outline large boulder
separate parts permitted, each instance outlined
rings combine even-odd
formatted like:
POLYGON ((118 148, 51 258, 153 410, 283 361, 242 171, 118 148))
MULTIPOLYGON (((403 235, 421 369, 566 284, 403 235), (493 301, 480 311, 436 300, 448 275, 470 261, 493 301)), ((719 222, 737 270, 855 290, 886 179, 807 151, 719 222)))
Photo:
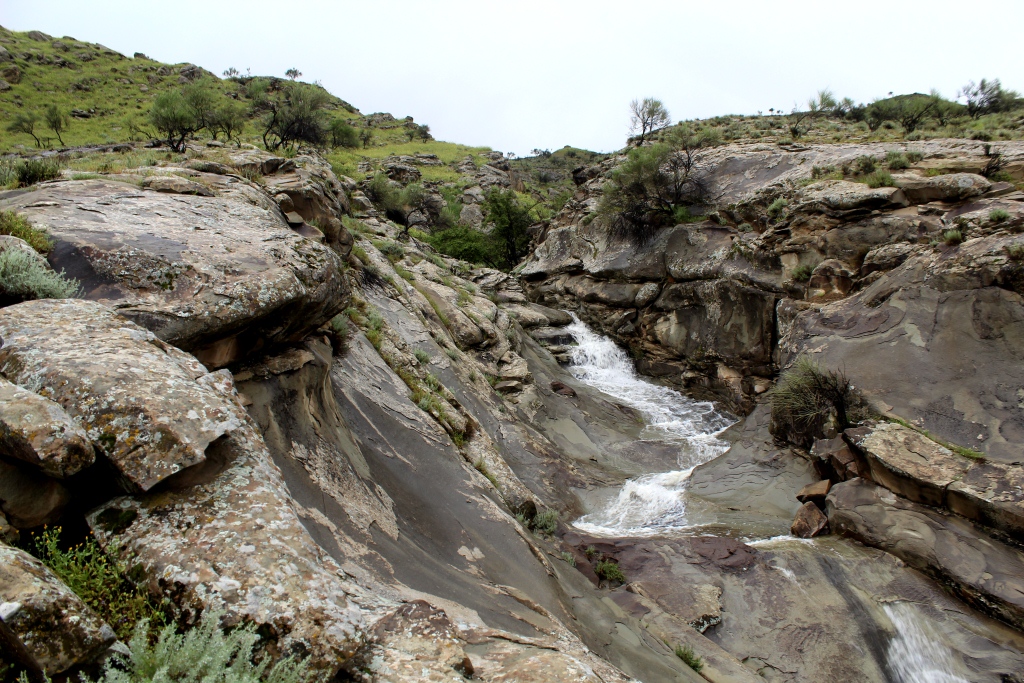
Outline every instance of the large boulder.
POLYGON ((327 244, 344 257, 348 255, 352 245, 352 237, 344 227, 341 218, 352 211, 345 189, 328 162, 318 155, 301 155, 279 166, 275 171, 264 176, 263 185, 285 213, 296 212, 306 223, 315 224, 324 235, 327 244))
POLYGON ((90 663, 116 640, 115 632, 40 561, 23 551, 0 543, 0 640, 5 657, 9 654, 37 673, 53 676, 76 666, 90 663))
POLYGON ((918 204, 936 201, 950 202, 955 201, 961 201, 984 194, 991 188, 992 183, 982 176, 970 173, 953 173, 931 177, 924 177, 908 174, 896 176, 895 183, 900 188, 911 203, 918 204))
POLYGON ((842 180, 827 180, 808 186, 801 194, 798 205, 793 211, 817 211, 831 215, 848 215, 853 212, 866 212, 876 209, 890 209, 909 205, 907 198, 899 188, 891 187, 871 188, 866 184, 842 180))
POLYGON ((210 387, 215 380, 194 357, 161 341, 153 334, 98 303, 80 300, 37 300, 0 309, 0 372, 15 383, 58 404, 136 487, 145 491, 169 476, 206 460, 206 447, 241 424, 233 402, 210 387))
POLYGON ((146 191, 118 182, 90 180, 55 183, 1 202, 0 208, 17 210, 57 240, 49 262, 81 281, 85 298, 109 303, 122 315, 152 330, 160 339, 192 352, 210 367, 220 367, 256 350, 300 339, 344 308, 347 291, 337 253, 290 230, 280 214, 234 198, 175 195, 146 191))

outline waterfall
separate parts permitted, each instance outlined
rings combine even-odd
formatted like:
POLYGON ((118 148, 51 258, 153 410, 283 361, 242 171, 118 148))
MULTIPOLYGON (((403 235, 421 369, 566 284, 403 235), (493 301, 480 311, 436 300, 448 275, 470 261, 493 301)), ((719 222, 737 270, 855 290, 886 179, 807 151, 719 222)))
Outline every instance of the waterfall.
POLYGON ((888 647, 886 655, 890 669, 899 683, 969 683, 969 679, 957 673, 960 668, 950 648, 946 646, 928 622, 918 614, 917 610, 910 604, 899 602, 883 604, 883 608, 895 628, 895 635, 888 647))
POLYGON ((639 375, 627 353, 608 338, 595 333, 574 316, 574 322, 567 329, 577 341, 569 371, 578 379, 636 410, 644 417, 645 426, 640 438, 646 441, 668 442, 679 447, 677 471, 646 475, 626 482, 615 500, 604 510, 589 514, 576 521, 575 527, 587 532, 613 535, 649 533, 685 526, 685 501, 683 495, 686 481, 694 467, 723 453, 729 446, 717 436, 733 422, 717 411, 712 403, 694 400, 676 391, 649 381, 639 375))

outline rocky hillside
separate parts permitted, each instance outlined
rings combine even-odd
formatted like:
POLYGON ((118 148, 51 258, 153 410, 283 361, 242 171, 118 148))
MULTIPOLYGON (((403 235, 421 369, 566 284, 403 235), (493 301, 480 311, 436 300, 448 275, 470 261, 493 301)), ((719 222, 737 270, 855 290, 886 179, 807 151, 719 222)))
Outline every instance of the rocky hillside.
MULTIPOLYGON (((0 679, 48 680, 78 676, 134 681, 157 633, 242 637, 274 681, 709 681, 713 683, 930 680, 1020 683, 1024 667, 1024 379, 1023 375, 1024 142, 951 139, 831 141, 806 131, 801 143, 737 134, 696 151, 712 203, 685 207, 641 238, 618 230, 602 199, 613 190, 629 157, 565 149, 524 159, 427 140, 395 142, 409 123, 382 113, 365 117, 336 105, 380 134, 382 144, 326 151, 296 145, 277 155, 245 142, 187 138, 182 148, 122 142, 39 153, 46 171, 0 193, 0 679), (434 245, 488 245, 515 218, 528 255, 511 273, 442 254, 434 245)), ((70 39, 4 33, 17 69, 144 65, 70 39)))

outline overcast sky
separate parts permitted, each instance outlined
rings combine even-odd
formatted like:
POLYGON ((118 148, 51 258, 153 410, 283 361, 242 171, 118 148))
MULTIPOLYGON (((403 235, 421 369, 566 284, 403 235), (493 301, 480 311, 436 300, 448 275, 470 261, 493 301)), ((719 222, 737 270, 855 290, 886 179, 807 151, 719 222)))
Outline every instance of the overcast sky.
POLYGON ((534 148, 556 149, 566 144, 601 151, 617 150, 625 143, 631 98, 653 96, 662 99, 675 120, 791 108, 824 86, 860 102, 888 94, 936 89, 950 98, 968 79, 1000 78, 1007 87, 1024 91, 1024 65, 1019 34, 1024 27, 1024 1, 900 1, 673 1, 529 0, 513 2, 482 0, 288 0, 236 2, 217 1, 0 0, 0 24, 17 31, 36 30, 103 44, 130 56, 137 50, 163 62, 192 62, 218 74, 230 66, 256 74, 279 75, 292 66, 366 113, 385 111, 428 124, 436 138, 527 154, 534 148))

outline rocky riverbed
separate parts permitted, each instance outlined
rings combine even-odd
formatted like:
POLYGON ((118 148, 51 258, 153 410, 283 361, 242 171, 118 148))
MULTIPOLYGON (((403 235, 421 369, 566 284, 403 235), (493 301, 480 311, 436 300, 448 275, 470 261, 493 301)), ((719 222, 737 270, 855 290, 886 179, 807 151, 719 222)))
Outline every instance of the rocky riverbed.
MULTIPOLYGON (((921 158, 888 188, 811 177, 814 168, 887 152, 883 145, 723 146, 712 152, 721 205, 707 220, 663 229, 649 246, 619 243, 591 216, 614 160, 580 173, 577 195, 539 234, 533 253, 513 275, 444 258, 360 202, 357 188, 312 153, 287 160, 256 151, 164 170, 55 181, 0 195, 0 209, 16 211, 55 239, 49 263, 81 280, 80 298, 26 302, 0 309, 0 422, 4 427, 0 527, 10 539, 49 523, 86 531, 133 564, 142 586, 170 600, 181 626, 219 609, 226 624, 257 623, 268 656, 301 655, 326 676, 358 681, 1019 681, 1024 667, 1024 496, 1021 469, 1024 330, 1019 251, 1024 193, 985 178, 982 146, 962 141, 919 142, 921 158), (870 419, 820 435, 786 434, 774 426, 766 391, 797 358, 810 355, 826 368, 842 368, 871 408, 870 419), (699 673, 676 654, 684 647, 702 660, 699 673), (255 184, 242 171, 252 166, 264 176, 255 184), (942 241, 955 225, 963 244, 942 241)), ((4 544, 0 584, 0 641, 30 672, 54 676, 92 668, 116 646, 114 633, 69 588, 23 550, 4 544)), ((1024 146, 1000 144, 1009 173, 1024 174, 1024 146)))

